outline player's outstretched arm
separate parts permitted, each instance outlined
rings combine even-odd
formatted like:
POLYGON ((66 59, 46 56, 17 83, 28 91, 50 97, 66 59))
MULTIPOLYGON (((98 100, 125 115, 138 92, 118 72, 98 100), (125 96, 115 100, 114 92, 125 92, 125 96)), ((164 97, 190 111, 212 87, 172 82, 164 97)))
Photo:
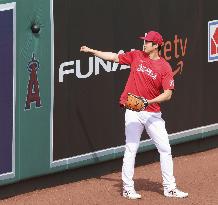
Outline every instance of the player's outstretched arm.
POLYGON ((104 60, 113 61, 118 63, 119 62, 118 55, 117 53, 107 52, 100 51, 92 49, 86 46, 82 46, 80 49, 81 52, 90 53, 93 55, 94 55, 104 60))

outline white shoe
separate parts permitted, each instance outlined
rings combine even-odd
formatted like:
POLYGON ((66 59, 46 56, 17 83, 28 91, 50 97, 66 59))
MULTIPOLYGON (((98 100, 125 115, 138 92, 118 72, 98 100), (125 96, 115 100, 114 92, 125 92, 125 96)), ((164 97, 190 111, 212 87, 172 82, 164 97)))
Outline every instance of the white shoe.
POLYGON ((164 189, 164 194, 166 197, 170 197, 183 198, 188 197, 188 193, 183 192, 176 188, 172 190, 170 190, 164 189))
POLYGON ((141 199, 141 195, 135 192, 137 191, 134 190, 128 190, 130 191, 123 190, 123 197, 130 199, 141 199))

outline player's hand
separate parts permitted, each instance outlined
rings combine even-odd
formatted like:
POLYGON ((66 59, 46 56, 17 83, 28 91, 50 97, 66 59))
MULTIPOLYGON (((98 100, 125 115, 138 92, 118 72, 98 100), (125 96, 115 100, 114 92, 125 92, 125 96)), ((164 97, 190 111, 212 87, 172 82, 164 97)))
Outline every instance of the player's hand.
POLYGON ((91 51, 91 49, 90 48, 86 46, 82 46, 80 49, 81 52, 86 52, 86 53, 91 51))

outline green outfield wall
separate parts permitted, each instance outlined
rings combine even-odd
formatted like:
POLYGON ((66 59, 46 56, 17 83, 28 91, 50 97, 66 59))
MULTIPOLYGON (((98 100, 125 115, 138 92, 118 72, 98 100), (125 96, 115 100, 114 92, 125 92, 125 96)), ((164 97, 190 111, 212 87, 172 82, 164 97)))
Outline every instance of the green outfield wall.
POLYGON ((51 28, 50 23, 50 2, 42 0, 33 1, 23 0, 19 0, 17 1, 0 1, 0 4, 10 3, 12 2, 16 3, 15 8, 16 12, 15 19, 16 22, 14 43, 16 48, 16 55, 14 59, 16 67, 15 70, 15 93, 14 97, 15 107, 15 122, 14 126, 15 132, 13 137, 15 154, 13 156, 13 161, 14 167, 13 174, 6 174, 1 176, 1 184, 15 182, 21 179, 28 178, 46 173, 50 169, 50 165, 49 161, 50 157, 50 116, 51 68, 51 36, 50 32, 51 28), (39 108, 34 108, 29 110, 25 110, 25 105, 27 93, 27 89, 29 77, 29 73, 27 69, 28 64, 31 60, 33 52, 40 63, 40 68, 38 71, 38 78, 40 89, 40 96, 42 100, 42 106, 39 108), (34 22, 40 24, 41 28, 39 35, 31 33, 31 24, 34 22))

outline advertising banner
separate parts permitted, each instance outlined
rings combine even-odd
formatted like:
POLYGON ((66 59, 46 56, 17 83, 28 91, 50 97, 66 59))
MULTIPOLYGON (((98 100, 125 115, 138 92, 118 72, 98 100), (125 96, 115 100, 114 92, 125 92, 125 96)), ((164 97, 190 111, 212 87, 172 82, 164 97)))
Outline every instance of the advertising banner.
MULTIPOLYGON (((53 85, 54 85, 52 131, 53 147, 53 160, 59 160, 118 146, 123 145, 125 141, 124 124, 125 111, 119 107, 119 98, 125 86, 130 71, 128 66, 102 60, 88 54, 80 53, 80 47, 84 45, 99 50, 120 53, 129 51, 133 49, 142 50, 143 42, 138 37, 151 30, 159 31, 163 36, 164 42, 160 53, 170 64, 174 73, 175 85, 175 90, 171 101, 162 104, 162 112, 169 134, 216 123, 218 122, 217 111, 218 98, 214 89, 218 86, 218 82, 215 78, 218 74, 217 65, 208 62, 208 22, 217 17, 216 9, 210 7, 204 2, 198 0, 188 1, 163 1, 159 0, 151 1, 139 0, 135 1, 127 0, 94 0, 90 1, 84 0, 77 1, 65 0, 61 1, 53 0, 53 24, 54 28, 53 37, 53 70, 54 74, 53 85)), ((213 55, 217 54, 217 43, 213 48, 213 55)), ((147 134, 143 133, 142 140, 148 138, 147 134)))

